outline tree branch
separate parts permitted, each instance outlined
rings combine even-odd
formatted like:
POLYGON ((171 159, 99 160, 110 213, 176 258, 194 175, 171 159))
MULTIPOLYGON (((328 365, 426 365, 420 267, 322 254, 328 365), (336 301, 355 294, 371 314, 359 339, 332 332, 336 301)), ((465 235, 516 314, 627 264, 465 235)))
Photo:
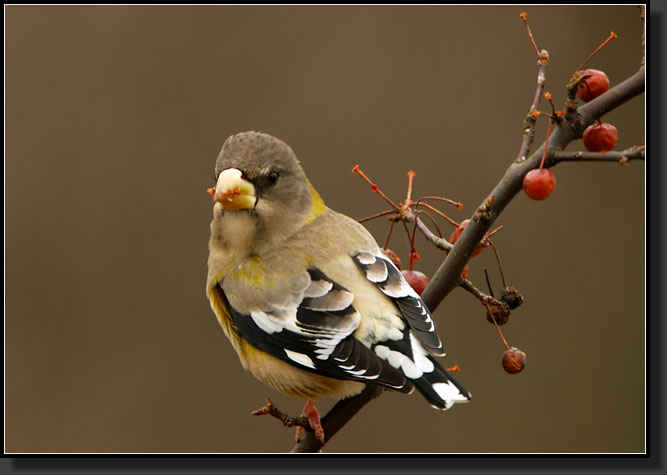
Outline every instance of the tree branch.
POLYGON ((633 160, 645 160, 645 148, 637 146, 621 151, 595 152, 575 151, 558 151, 550 152, 547 156, 548 160, 553 164, 569 161, 579 162, 586 161, 616 161, 623 165, 633 160))
MULTIPOLYGON (((470 222, 457 241, 454 247, 435 274, 421 296, 430 310, 434 311, 446 296, 458 285, 461 273, 484 235, 503 210, 522 188, 523 177, 531 169, 538 168, 544 149, 544 142, 527 160, 518 159, 510 166, 501 180, 477 209, 470 222)), ((572 120, 561 121, 549 138, 549 151, 563 150, 569 143, 581 137, 584 129, 600 117, 643 92, 645 88, 645 69, 640 69, 637 73, 578 109, 572 120)), ((544 163, 546 168, 555 164, 550 160, 544 163)))
MULTIPOLYGON (((374 385, 367 385, 363 391, 358 395, 347 399, 340 400, 321 420, 325 436, 325 443, 329 441, 336 433, 370 401, 380 396, 384 389, 374 385)), ((306 428, 300 441, 292 448, 291 452, 296 453, 310 453, 319 452, 324 445, 317 439, 313 430, 306 428)))

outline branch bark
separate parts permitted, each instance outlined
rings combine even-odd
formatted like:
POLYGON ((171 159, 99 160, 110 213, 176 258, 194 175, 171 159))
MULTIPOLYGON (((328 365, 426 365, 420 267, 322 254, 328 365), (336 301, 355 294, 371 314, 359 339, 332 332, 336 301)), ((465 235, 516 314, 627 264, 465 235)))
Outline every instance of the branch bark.
MULTIPOLYGON (((326 444, 336 433, 370 401, 380 396, 384 389, 377 386, 367 385, 365 389, 358 395, 347 399, 341 400, 321 419, 322 426, 324 430, 326 444)), ((319 452, 324 445, 317 439, 313 430, 306 428, 300 441, 292 448, 291 452, 296 453, 310 453, 319 452)))
POLYGON ((641 160, 645 159, 645 151, 643 146, 641 147, 635 147, 621 151, 610 151, 605 153, 601 152, 588 152, 580 151, 572 152, 558 151, 549 153, 547 156, 552 164, 569 161, 577 162, 588 161, 615 161, 623 164, 633 160, 641 160))

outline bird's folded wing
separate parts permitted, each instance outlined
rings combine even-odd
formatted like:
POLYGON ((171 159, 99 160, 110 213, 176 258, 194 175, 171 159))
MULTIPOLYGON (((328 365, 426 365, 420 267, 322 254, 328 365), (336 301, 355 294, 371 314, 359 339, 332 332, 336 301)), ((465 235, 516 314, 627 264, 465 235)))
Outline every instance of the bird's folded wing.
POLYGON ((354 300, 353 293, 330 279, 317 268, 312 267, 307 270, 308 280, 298 279, 301 288, 291 290, 280 304, 266 302, 263 306, 256 302, 242 311, 235 308, 230 302, 234 300, 226 296, 229 312, 238 331, 249 344, 303 370, 338 379, 375 383, 408 393, 413 387, 401 371, 395 368, 354 337, 353 333, 359 326, 361 316, 352 304, 354 300))
POLYGON ((431 313, 419 296, 408 283, 395 265, 378 251, 370 252, 365 251, 356 253, 353 258, 368 280, 376 284, 379 289, 387 296, 393 299, 415 335, 429 353, 439 356, 446 354, 441 341, 436 332, 431 313))

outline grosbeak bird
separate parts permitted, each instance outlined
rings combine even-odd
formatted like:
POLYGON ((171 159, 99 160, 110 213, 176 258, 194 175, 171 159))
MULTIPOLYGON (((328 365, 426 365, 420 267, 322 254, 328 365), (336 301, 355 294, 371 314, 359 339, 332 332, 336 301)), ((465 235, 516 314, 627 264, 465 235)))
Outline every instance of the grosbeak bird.
POLYGON ((360 393, 367 383, 409 394, 416 388, 435 409, 447 410, 455 403, 467 402, 471 396, 435 359, 445 353, 429 310, 365 228, 356 221, 327 207, 307 178, 292 149, 282 141, 264 133, 246 132, 231 136, 225 141, 215 165, 216 187, 209 189, 214 201, 209 250, 206 292, 213 311, 245 368, 261 381, 283 393, 311 400, 323 395, 344 398, 360 393))

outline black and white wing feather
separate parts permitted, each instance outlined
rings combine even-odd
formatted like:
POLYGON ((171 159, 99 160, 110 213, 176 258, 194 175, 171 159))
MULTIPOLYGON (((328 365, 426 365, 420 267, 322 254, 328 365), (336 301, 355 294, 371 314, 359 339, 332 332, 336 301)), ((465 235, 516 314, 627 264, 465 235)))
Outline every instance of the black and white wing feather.
POLYGON ((253 309, 247 314, 241 313, 228 305, 234 323, 243 337, 254 347, 273 355, 298 368, 339 379, 375 383, 403 392, 410 392, 414 387, 403 373, 378 355, 353 336, 354 331, 359 327, 361 316, 353 306, 354 294, 330 279, 317 268, 308 268, 309 280, 304 290, 292 295, 287 305, 261 309, 253 309))
POLYGON ((432 317, 430 312, 414 289, 410 286, 396 266, 387 258, 379 253, 360 252, 352 256, 368 280, 376 284, 383 293, 394 300, 417 338, 422 343, 429 353, 442 357, 445 353, 441 340, 436 332, 432 317))
POLYGON ((415 386, 432 406, 438 409, 447 410, 457 403, 466 402, 471 399, 470 393, 462 386, 436 361, 435 356, 442 356, 445 352, 441 341, 436 331, 432 316, 421 299, 407 282, 395 265, 378 250, 376 253, 360 252, 352 257, 368 280, 376 284, 383 293, 394 301, 407 324, 401 332, 401 338, 389 338, 373 343, 373 350, 379 356, 401 371, 415 386))

